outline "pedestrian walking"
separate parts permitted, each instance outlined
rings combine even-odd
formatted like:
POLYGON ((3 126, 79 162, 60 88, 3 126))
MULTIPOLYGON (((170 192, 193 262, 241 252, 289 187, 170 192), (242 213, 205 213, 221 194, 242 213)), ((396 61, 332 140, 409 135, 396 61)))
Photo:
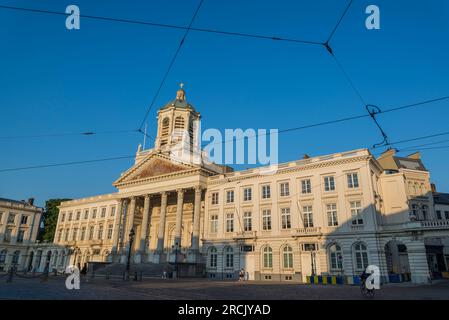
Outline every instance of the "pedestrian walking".
POLYGON ((243 281, 244 279, 244 269, 242 268, 239 273, 239 281, 243 281))

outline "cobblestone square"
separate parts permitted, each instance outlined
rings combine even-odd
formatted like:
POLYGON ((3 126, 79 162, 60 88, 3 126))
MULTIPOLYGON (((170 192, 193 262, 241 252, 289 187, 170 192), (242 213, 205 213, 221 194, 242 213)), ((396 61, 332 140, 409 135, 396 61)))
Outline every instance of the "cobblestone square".
MULTIPOLYGON (((303 299, 314 300, 337 299, 366 299, 361 295, 359 287, 344 285, 335 286, 296 284, 289 284, 274 282, 251 282, 217 281, 202 279, 183 279, 177 280, 145 279, 141 282, 112 279, 108 280, 99 278, 83 280, 80 286, 80 290, 68 290, 65 286, 65 277, 58 276, 44 281, 38 278, 26 279, 15 277, 11 283, 6 283, 5 278, 0 281, 0 299, 5 300, 11 299, 78 300, 116 300, 120 299, 131 300, 214 300, 218 299, 229 300, 299 300, 303 299)), ((437 281, 427 285, 415 285, 408 283, 383 285, 375 294, 374 300, 391 299, 449 299, 449 281, 437 281)))

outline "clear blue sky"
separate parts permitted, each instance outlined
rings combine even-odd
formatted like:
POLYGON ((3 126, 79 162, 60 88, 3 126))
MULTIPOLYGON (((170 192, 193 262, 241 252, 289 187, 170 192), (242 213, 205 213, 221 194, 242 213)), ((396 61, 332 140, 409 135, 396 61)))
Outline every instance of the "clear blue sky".
MULTIPOLYGON (((87 131, 96 131, 137 128, 184 31, 82 19, 80 31, 65 30, 65 17, 12 11, 0 9, 0 136, 87 131)), ((322 47, 191 32, 149 117, 149 133, 155 137, 156 111, 161 105, 174 98, 179 82, 184 82, 188 100, 202 113, 203 128, 288 128, 365 112, 363 106, 334 62, 322 47)), ((402 0, 356 0, 332 40, 332 47, 367 102, 386 108, 449 95, 449 3, 445 0, 418 1, 402 0), (375 3, 381 8, 381 31, 368 31, 365 27, 365 7, 375 3)), ((232 31, 275 35, 324 42, 346 5, 347 1, 326 0, 304 1, 227 1, 205 0, 193 26, 232 31)), ((93 164, 0 173, 0 197, 23 199, 33 196, 40 205, 48 198, 64 197, 73 198, 113 192, 112 182, 133 163, 131 159, 93 164)), ((130 133, 112 135, 0 140, 0 169, 134 154, 142 136, 130 133)), ((187 25, 199 1, 50 0, 32 1, 0 0, 0 4, 44 9, 63 12, 68 4, 77 4, 83 14, 142 20, 181 25, 187 25)), ((318 155, 371 146, 382 140, 373 122, 366 119, 280 135, 279 161, 299 159, 303 154, 318 155)), ((445 101, 406 111, 378 116, 391 141, 448 131, 449 102, 445 101)), ((423 151, 423 160, 440 190, 449 191, 449 149, 423 151)))

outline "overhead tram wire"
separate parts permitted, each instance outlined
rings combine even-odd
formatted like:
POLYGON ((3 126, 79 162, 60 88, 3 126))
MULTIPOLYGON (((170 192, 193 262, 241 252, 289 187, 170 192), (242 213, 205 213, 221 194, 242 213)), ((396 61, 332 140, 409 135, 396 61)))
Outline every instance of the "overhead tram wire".
MULTIPOLYGON (((12 168, 0 169, 0 173, 5 172, 33 169, 34 169, 63 166, 75 165, 99 162, 134 158, 135 154, 130 156, 115 157, 99 159, 79 161, 51 164, 39 165, 33 166, 12 168)), ((347 121, 359 119, 369 117, 366 113, 362 115, 359 115, 338 119, 297 127, 279 130, 279 133, 282 133, 300 130, 315 127, 337 123, 347 121)), ((434 99, 412 104, 386 109, 381 113, 384 113, 398 111, 417 106, 422 105, 435 101, 440 101, 445 99, 449 99, 449 95, 448 97, 434 99)), ((449 131, 440 133, 424 136, 398 141, 390 144, 390 145, 414 141, 446 135, 449 135, 449 131)), ((438 148, 439 149, 443 149, 444 145, 443 147, 425 148, 429 150, 438 148)), ((233 141, 232 139, 227 141, 233 141)))
POLYGON ((76 161, 59 163, 47 164, 22 167, 8 168, 4 169, 0 169, 0 173, 5 172, 17 171, 35 169, 48 168, 53 167, 66 166, 83 164, 109 161, 126 159, 135 158, 135 154, 130 156, 124 156, 105 158, 89 160, 76 161))
MULTIPOLYGON (((172 29, 187 30, 191 31, 224 35, 268 40, 289 42, 322 46, 323 42, 282 37, 273 35, 257 34, 253 34, 249 33, 228 31, 208 28, 188 27, 176 25, 145 21, 99 16, 80 14, 80 18, 112 22, 133 24, 172 29)), ((70 15, 66 13, 48 10, 19 7, 12 6, 0 5, 0 9, 7 9, 27 12, 49 14, 66 16, 70 15)))
MULTIPOLYGON (((419 137, 402 140, 389 143, 388 146, 391 146, 409 142, 421 140, 438 137, 449 135, 449 131, 445 131, 447 132, 443 132, 430 135, 422 136, 419 137)), ((377 147, 373 147, 373 149, 379 148, 377 147)))
MULTIPOLYGON (((337 119, 310 124, 301 126, 282 129, 278 130, 279 134, 307 129, 322 126, 334 124, 348 121, 361 119, 366 118, 371 116, 368 114, 362 114, 356 115, 337 119)), ((438 98, 419 102, 415 103, 381 110, 378 114, 388 113, 402 110, 427 104, 438 101, 447 100, 449 99, 449 95, 444 97, 438 98)), ((222 144, 228 142, 244 140, 245 138, 241 139, 223 140, 225 141, 209 144, 205 144, 201 146, 203 147, 206 145, 215 145, 222 144)), ((269 134, 267 133, 254 136, 250 136, 249 138, 255 138, 258 136, 265 136, 269 134)))
MULTIPOLYGON (((46 138, 72 136, 91 136, 105 134, 135 133, 145 134, 141 129, 130 129, 128 130, 120 130, 98 131, 75 132, 39 134, 20 135, 0 136, 0 140, 14 139, 41 138, 46 138)), ((368 114, 360 114, 362 115, 357 115, 340 118, 296 127, 287 128, 278 130, 278 133, 284 133, 301 130, 343 122, 370 117, 368 114)), ((416 107, 440 101, 449 100, 449 96, 446 96, 438 98, 432 99, 406 105, 384 109, 379 114, 387 113, 404 110, 410 108, 416 107)), ((150 135, 146 134, 147 138, 152 138, 150 135)), ((392 145, 395 143, 389 143, 392 145)))
MULTIPOLYGON (((344 11, 340 17, 340 18, 337 23, 334 27, 327 39, 325 43, 322 44, 329 50, 330 48, 329 44, 338 28, 349 10, 350 6, 351 7, 353 0, 350 0, 344 11)), ((332 51, 331 49, 330 51, 332 51)))
POLYGON ((189 32, 191 27, 194 22, 197 15, 202 5, 204 0, 200 0, 200 1, 197 7, 183 36, 173 56, 167 69, 151 102, 139 127, 140 132, 142 132, 142 129, 148 117, 149 113, 154 105, 165 82, 174 64, 183 45, 189 32))
POLYGON ((20 139, 39 138, 51 138, 56 137, 79 136, 90 136, 106 134, 110 134, 133 133, 139 133, 139 129, 135 129, 131 130, 121 130, 99 131, 88 131, 82 132, 60 133, 35 134, 23 135, 18 135, 0 136, 0 140, 20 139))

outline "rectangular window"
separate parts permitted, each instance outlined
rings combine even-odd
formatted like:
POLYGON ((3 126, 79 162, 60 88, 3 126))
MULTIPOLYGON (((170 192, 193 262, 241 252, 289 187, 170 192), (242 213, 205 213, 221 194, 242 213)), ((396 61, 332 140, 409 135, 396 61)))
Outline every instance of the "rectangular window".
POLYGON ((97 209, 93 209, 92 212, 92 219, 96 219, 97 213, 97 209))
POLYGON ((103 225, 99 225, 98 232, 98 240, 102 240, 103 238, 103 229, 104 229, 103 225))
POLYGON ((234 215, 233 213, 230 213, 226 214, 226 232, 234 232, 234 215))
POLYGON ((213 233, 217 233, 218 231, 218 215, 214 214, 215 215, 211 215, 210 220, 210 232, 213 233))
POLYGON ((349 173, 351 174, 347 174, 347 178, 348 188, 352 189, 359 188, 358 174, 356 173, 349 173))
POLYGON ((302 194, 310 194, 311 192, 311 181, 310 179, 306 179, 301 181, 301 190, 302 194))
POLYGON ((281 223, 282 229, 290 229, 291 227, 291 219, 290 208, 282 208, 281 211, 281 223))
POLYGON ((76 219, 77 221, 80 220, 81 215, 81 211, 77 211, 76 214, 76 219))
POLYGON ((26 225, 28 221, 28 216, 25 215, 21 217, 21 225, 26 225))
POLYGON ((85 239, 86 228, 85 226, 81 228, 81 234, 80 241, 84 241, 85 239))
POLYGON ((72 241, 76 241, 77 240, 77 236, 78 230, 77 228, 74 228, 72 234, 72 241))
POLYGON ((89 216, 89 211, 87 208, 84 212, 84 219, 87 220, 89 216))
POLYGON ((449 211, 445 211, 444 214, 445 212, 445 219, 448 219, 449 221, 449 211))
POLYGON ((90 226, 89 231, 89 240, 93 240, 94 234, 94 226, 90 226))
POLYGON ((64 213, 62 213, 61 218, 61 222, 64 222, 66 214, 64 213))
POLYGON ((271 189, 270 185, 265 185, 263 186, 262 187, 262 199, 267 199, 271 198, 271 189))
POLYGON ((17 237, 17 242, 19 243, 23 243, 25 231, 23 230, 19 230, 17 237))
POLYGON ((428 209, 427 205, 423 205, 422 208, 422 216, 423 220, 427 220, 428 218, 428 213, 427 215, 428 209))
POLYGON ((287 182, 285 182, 280 184, 280 195, 281 197, 285 197, 290 195, 289 188, 289 183, 287 182))
POLYGON ((252 231, 252 213, 250 212, 244 212, 243 217, 244 231, 252 231))
POLYGON ((251 201, 252 199, 252 189, 250 188, 245 188, 244 191, 243 196, 243 200, 246 201, 251 201))
POLYGON ((69 212, 68 217, 68 221, 72 221, 72 219, 73 213, 71 212, 69 212))
POLYGON ((3 212, 0 212, 0 225, 2 222, 3 212))
POLYGON ((324 177, 324 188, 326 192, 333 191, 335 191, 335 181, 333 176, 328 176, 324 177))
POLYGON ((234 191, 232 190, 228 190, 226 193, 226 203, 234 203, 234 191))
POLYGON ((109 226, 108 224, 108 228, 107 239, 110 240, 111 240, 113 235, 113 226, 111 223, 109 226))
POLYGON ((442 215, 440 210, 438 210, 436 211, 437 219, 440 220, 442 219, 442 215))
POLYGON ((4 242, 7 243, 11 242, 12 233, 12 229, 9 229, 9 228, 5 230, 4 238, 4 242))
POLYGON ((8 217, 7 223, 10 224, 14 224, 15 222, 15 214, 11 213, 10 213, 8 217))
POLYGON ((313 217, 312 206, 304 206, 303 209, 303 223, 305 228, 313 227, 313 217))
POLYGON ((60 229, 59 231, 58 229, 57 242, 61 242, 62 238, 62 229, 60 229))
POLYGON ((68 229, 66 229, 65 233, 65 237, 64 238, 66 242, 67 242, 69 238, 69 234, 70 230, 68 229))
POLYGON ((110 216, 113 217, 115 216, 116 208, 114 205, 112 208, 111 206, 110 216))
POLYGON ((337 209, 337 205, 334 203, 330 204, 327 204, 326 206, 328 222, 328 226, 338 226, 337 209))
POLYGON ((101 218, 105 218, 106 216, 106 208, 101 208, 101 218))
POLYGON ((271 210, 267 209, 264 209, 262 212, 262 226, 263 230, 267 231, 271 230, 271 210))
POLYGON ((360 201, 352 201, 354 202, 350 202, 350 207, 352 219, 352 225, 363 225, 362 209, 360 201))
POLYGON ((215 192, 211 194, 211 204, 214 205, 218 205, 219 203, 219 193, 217 192, 215 192))

